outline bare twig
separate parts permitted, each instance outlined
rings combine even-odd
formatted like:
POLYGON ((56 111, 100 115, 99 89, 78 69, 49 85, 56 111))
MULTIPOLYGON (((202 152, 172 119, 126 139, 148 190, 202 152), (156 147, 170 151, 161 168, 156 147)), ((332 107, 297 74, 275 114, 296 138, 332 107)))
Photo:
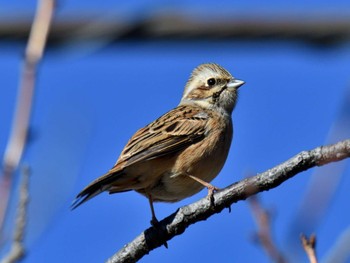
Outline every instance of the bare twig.
MULTIPOLYGON (((300 245, 300 239, 296 238, 302 233, 313 233, 324 219, 334 198, 338 194, 339 189, 342 185, 342 181, 346 174, 347 162, 342 162, 336 164, 327 166, 322 169, 315 169, 309 179, 305 193, 303 193, 302 199, 291 224, 287 227, 288 231, 286 240, 288 247, 287 253, 293 258, 293 261, 301 261, 305 254, 300 245)), ((342 97, 342 102, 339 111, 335 120, 334 120, 327 139, 327 143, 335 142, 347 137, 350 133, 350 89, 349 87, 342 97)))
POLYGON ((17 262, 25 256, 25 250, 23 244, 27 215, 27 207, 29 196, 29 191, 28 193, 29 185, 29 180, 30 172, 28 167, 24 167, 22 173, 22 180, 20 190, 18 207, 14 232, 13 241, 11 248, 8 254, 1 261, 1 263, 12 263, 17 262))
POLYGON ((257 196, 256 195, 249 198, 248 200, 251 207, 252 212, 258 228, 257 235, 259 242, 268 255, 274 262, 281 263, 285 263, 287 262, 283 255, 279 250, 273 241, 272 234, 271 226, 270 213, 262 207, 257 196))
POLYGON ((305 235, 301 234, 300 238, 302 243, 302 245, 309 259, 309 262, 312 263, 317 263, 318 261, 316 255, 315 249, 316 243, 316 237, 313 233, 308 239, 305 235))
POLYGON ((197 222, 204 220, 230 206, 234 203, 247 198, 259 192, 265 191, 274 188, 299 173, 312 167, 319 166, 332 162, 339 161, 350 157, 350 139, 331 145, 318 147, 309 151, 303 151, 285 162, 267 171, 233 184, 214 194, 214 207, 208 198, 204 198, 194 203, 180 208, 174 213, 160 221, 157 228, 151 227, 147 229, 108 260, 109 263, 122 262, 135 262, 154 249, 160 246, 165 242, 173 238, 174 236, 182 234, 189 226, 197 222))
POLYGON ((25 58, 22 70, 21 79, 17 101, 15 116, 14 117, 10 136, 4 155, 2 166, 2 177, 0 177, 1 196, 0 201, 0 230, 2 227, 8 203, 13 174, 17 168, 24 150, 26 142, 32 104, 36 77, 35 79, 37 65, 42 57, 47 37, 53 14, 54 4, 54 0, 40 0, 31 30, 25 54, 25 58))

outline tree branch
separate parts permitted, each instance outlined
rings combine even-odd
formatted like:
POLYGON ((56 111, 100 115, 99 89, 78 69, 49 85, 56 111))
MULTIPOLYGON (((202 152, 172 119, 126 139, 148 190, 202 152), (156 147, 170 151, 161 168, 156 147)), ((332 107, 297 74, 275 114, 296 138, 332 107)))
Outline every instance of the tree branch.
POLYGON ((218 192, 214 196, 214 205, 211 205, 211 201, 205 198, 186 206, 181 207, 174 213, 160 221, 157 228, 151 227, 147 229, 108 260, 108 263, 125 262, 135 262, 154 249, 162 245, 175 236, 183 233, 187 227, 197 222, 204 220, 237 202, 245 199, 259 192, 265 191, 274 188, 299 173, 312 167, 319 166, 332 162, 339 161, 344 159, 350 157, 350 138, 332 145, 318 147, 309 151, 303 151, 285 162, 267 171, 245 179, 231 185, 218 192))
POLYGON ((21 80, 19 86, 19 92, 16 105, 15 115, 13 119, 11 134, 6 147, 0 172, 0 186, 1 190, 0 209, 0 237, 9 200, 10 192, 14 174, 20 162, 23 153, 25 149, 34 93, 36 80, 37 67, 42 58, 52 19, 54 10, 55 0, 39 0, 37 9, 30 33, 25 53, 24 61, 21 74, 21 80))
MULTIPOLYGON (((197 16, 180 9, 176 11, 167 10, 156 12, 147 13, 140 19, 124 19, 118 12, 104 13, 97 12, 90 15, 84 15, 77 13, 70 16, 65 15, 59 17, 54 21, 49 40, 49 44, 61 45, 74 40, 97 40, 106 39, 117 44, 121 40, 145 40, 154 39, 159 40, 166 39, 182 41, 192 39, 199 39, 232 40, 236 39, 261 40, 278 39, 283 40, 287 39, 305 41, 317 44, 336 44, 347 41, 350 35, 350 19, 345 16, 339 16, 334 20, 335 13, 330 10, 323 13, 309 14, 302 16, 297 12, 282 16, 269 12, 262 12, 257 15, 253 12, 245 14, 244 17, 232 15, 228 16, 222 16, 218 19, 212 20, 205 19, 206 13, 201 16, 197 16)), ((28 35, 31 22, 30 18, 18 15, 19 16, 11 16, 11 19, 2 19, 0 25, 0 38, 11 39, 25 39, 28 35)))
POLYGON ((256 222, 257 228, 256 237, 258 242, 273 262, 280 263, 287 263, 287 261, 273 240, 272 233, 271 220, 271 216, 268 210, 264 209, 261 205, 257 195, 250 197, 247 201, 249 202, 253 216, 256 222))
POLYGON ((22 169, 21 177, 22 175, 22 181, 20 187, 18 206, 13 238, 13 240, 10 251, 1 259, 1 263, 12 263, 19 262, 25 255, 25 250, 23 242, 27 223, 27 213, 29 197, 29 182, 30 170, 27 166, 22 169))
POLYGON ((303 234, 302 233, 300 237, 302 244, 302 245, 306 253, 310 263, 318 263, 318 260, 317 260, 315 248, 316 244, 316 237, 315 235, 311 235, 310 238, 308 238, 303 234))

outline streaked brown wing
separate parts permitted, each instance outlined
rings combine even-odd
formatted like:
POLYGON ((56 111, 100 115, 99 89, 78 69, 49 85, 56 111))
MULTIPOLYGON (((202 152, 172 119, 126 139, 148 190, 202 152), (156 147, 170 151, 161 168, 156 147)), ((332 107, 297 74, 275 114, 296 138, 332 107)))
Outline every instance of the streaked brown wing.
POLYGON ((134 136, 129 140, 117 162, 116 165, 121 162, 124 162, 125 166, 123 167, 136 163, 160 157, 177 152, 203 139, 205 134, 207 121, 210 116, 199 108, 184 106, 179 106, 145 127, 136 132, 134 136))
MULTIPOLYGON (((205 135, 207 123, 210 117, 209 114, 204 112, 199 108, 184 106, 178 106, 178 107, 162 116, 155 121, 143 128, 137 131, 133 137, 129 141, 125 147, 115 166, 104 175, 95 180, 79 193, 72 207, 75 208, 100 193, 106 190, 116 180, 135 180, 131 177, 123 177, 124 172, 124 168, 136 163, 145 161, 175 153, 203 139, 205 135)), ((116 192, 125 191, 125 189, 120 189, 110 192, 116 192)))

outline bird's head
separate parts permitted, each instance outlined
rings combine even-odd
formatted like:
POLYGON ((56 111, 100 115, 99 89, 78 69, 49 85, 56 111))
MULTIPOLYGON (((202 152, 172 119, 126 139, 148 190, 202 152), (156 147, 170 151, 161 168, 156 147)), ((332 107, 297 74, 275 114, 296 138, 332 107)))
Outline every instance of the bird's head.
POLYGON ((207 64, 202 64, 194 69, 186 85, 180 104, 196 104, 206 108, 215 108, 223 110, 229 114, 231 114, 236 104, 238 94, 237 92, 239 87, 245 83, 244 81, 236 79, 225 69, 217 64, 211 63, 207 64))

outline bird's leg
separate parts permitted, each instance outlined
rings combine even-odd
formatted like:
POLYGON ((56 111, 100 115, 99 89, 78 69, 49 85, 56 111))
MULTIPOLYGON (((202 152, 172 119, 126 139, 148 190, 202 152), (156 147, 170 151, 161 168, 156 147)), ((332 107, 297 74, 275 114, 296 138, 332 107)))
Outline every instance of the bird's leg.
POLYGON ((188 176, 192 179, 196 181, 204 186, 208 189, 208 197, 211 202, 212 205, 214 203, 214 199, 213 196, 214 192, 219 191, 220 189, 201 179, 195 176, 187 174, 189 175, 186 176, 188 176))
POLYGON ((153 200, 151 195, 149 194, 147 194, 151 210, 152 216, 152 218, 150 222, 153 227, 156 227, 157 226, 159 222, 156 217, 155 214, 153 203, 153 200))
MULTIPOLYGON (((147 195, 149 202, 151 210, 152 216, 152 218, 150 222, 151 224, 154 228, 160 230, 158 229, 159 223, 159 222, 156 217, 155 214, 153 203, 152 195, 148 194, 147 195)), ((168 248, 168 245, 166 241, 165 240, 163 244, 165 248, 168 248)))

